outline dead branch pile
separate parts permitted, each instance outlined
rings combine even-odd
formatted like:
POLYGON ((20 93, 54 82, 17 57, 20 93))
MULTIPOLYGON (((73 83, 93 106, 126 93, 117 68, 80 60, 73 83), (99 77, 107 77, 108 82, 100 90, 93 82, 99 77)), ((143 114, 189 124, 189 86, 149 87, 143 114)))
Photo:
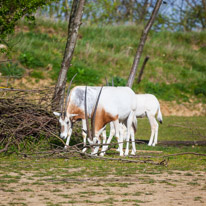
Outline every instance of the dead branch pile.
MULTIPOLYGON (((36 143, 42 138, 47 141, 47 142, 51 140, 51 137, 55 138, 61 145, 61 141, 56 138, 59 136, 59 128, 58 121, 52 113, 51 108, 51 94, 53 94, 53 88, 50 88, 42 90, 26 90, 4 89, 0 89, 0 148, 0 152, 8 151, 10 147, 11 148, 21 150, 27 148, 29 143, 33 148, 34 144, 31 143, 36 143)), ((77 136, 77 131, 73 133, 77 136)))
POLYGON ((26 141, 23 141, 27 138, 31 138, 32 136, 33 141, 36 141, 43 136, 45 138, 49 138, 52 134, 49 132, 57 133, 58 123, 49 110, 50 108, 49 94, 49 90, 14 90, 10 90, 1 90, 0 95, 0 117, 1 115, 0 124, 0 135, 1 151, 7 151, 9 147, 13 146, 18 148, 26 146, 26 141))

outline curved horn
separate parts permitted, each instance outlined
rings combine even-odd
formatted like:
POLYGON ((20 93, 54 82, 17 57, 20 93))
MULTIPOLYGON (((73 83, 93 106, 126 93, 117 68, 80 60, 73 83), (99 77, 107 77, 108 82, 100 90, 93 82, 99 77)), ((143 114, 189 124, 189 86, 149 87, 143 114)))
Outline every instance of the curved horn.
POLYGON ((103 87, 104 86, 102 86, 98 95, 97 100, 95 106, 95 107, 92 118, 92 139, 94 137, 95 129, 95 120, 96 112, 98 105, 100 97, 103 87))
POLYGON ((63 93, 63 98, 61 99, 61 114, 63 114, 64 111, 64 100, 65 100, 65 86, 64 89, 62 87, 60 91, 60 93, 63 93), (63 91, 62 91, 63 90, 63 91))
POLYGON ((68 103, 70 90, 71 85, 74 78, 76 77, 77 73, 72 77, 72 78, 68 87, 67 93, 66 100, 63 111, 67 112, 66 111, 66 108, 68 103))
POLYGON ((92 139, 90 130, 88 117, 87 112, 87 85, 85 88, 85 99, 84 103, 85 111, 85 117, 87 129, 87 135, 91 141, 92 139))

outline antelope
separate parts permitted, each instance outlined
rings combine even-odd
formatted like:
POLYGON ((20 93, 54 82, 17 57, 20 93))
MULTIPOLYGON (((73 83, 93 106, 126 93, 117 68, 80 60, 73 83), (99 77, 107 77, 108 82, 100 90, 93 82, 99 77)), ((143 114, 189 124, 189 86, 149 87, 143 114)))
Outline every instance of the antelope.
MULTIPOLYGON (((159 102, 155 96, 151 94, 136 94, 137 106, 135 113, 136 118, 142 118, 146 116, 147 116, 148 119, 151 127, 151 134, 150 139, 148 145, 150 146, 154 146, 157 144, 158 136, 158 128, 159 126, 157 122, 155 117, 157 113, 157 119, 162 125, 163 120, 159 102)), ((123 141, 126 140, 124 133, 125 133, 127 129, 123 124, 121 125, 120 126, 120 134, 122 135, 123 139, 123 141)), ((114 134, 114 129, 110 122, 110 135, 107 144, 110 142, 114 134)), ((134 132, 132 129, 131 134, 132 143, 134 140, 134 132)), ((134 147, 131 149, 133 150, 131 154, 133 154, 136 152, 136 148, 134 147)), ((119 149, 120 148, 116 149, 119 150, 119 149)))
MULTIPOLYGON (((69 146, 70 138, 71 137, 73 124, 78 120, 92 118, 93 122, 92 128, 93 130, 92 137, 88 139, 90 144, 102 143, 99 137, 108 122, 113 122, 117 139, 119 144, 120 151, 120 156, 123 156, 123 145, 121 136, 119 134, 119 122, 124 122, 127 126, 127 140, 130 136, 131 127, 135 128, 135 124, 133 124, 135 117, 136 102, 135 93, 128 87, 110 87, 106 86, 101 88, 102 87, 95 87, 77 86, 72 89, 70 93, 68 88, 65 106, 61 113, 54 112, 55 115, 60 117, 59 121, 61 125, 61 131, 60 138, 67 138, 66 147, 69 146)), ((95 146, 94 150, 91 154, 97 154, 100 146, 95 146)), ((129 148, 129 142, 128 142, 125 153, 127 156, 129 148)), ((89 133, 88 123, 87 125, 87 133, 89 133)))
POLYGON ((135 114, 137 118, 141 118, 147 116, 148 119, 151 127, 151 134, 150 139, 148 145, 150 146, 154 146, 157 144, 158 134, 158 128, 159 126, 155 118, 155 117, 157 113, 157 119, 162 125, 163 120, 159 102, 155 96, 151 94, 137 94, 136 97, 137 103, 137 107, 135 113, 135 114))

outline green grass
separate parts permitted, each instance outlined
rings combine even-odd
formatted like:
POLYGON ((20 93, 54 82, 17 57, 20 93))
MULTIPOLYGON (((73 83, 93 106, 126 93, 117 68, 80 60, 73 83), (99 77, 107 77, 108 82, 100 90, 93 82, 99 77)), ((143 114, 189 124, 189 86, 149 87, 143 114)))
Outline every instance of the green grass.
MULTIPOLYGON (((162 31, 160 32, 150 31, 149 36, 144 49, 140 65, 141 65, 145 56, 149 55, 150 59, 144 72, 142 82, 138 85, 135 80, 133 87, 136 93, 154 93, 158 98, 169 101, 174 100, 180 102, 188 102, 192 97, 199 101, 205 102, 206 90, 206 66, 205 51, 206 35, 205 31, 201 32, 174 32, 162 31)), ((122 25, 114 26, 108 25, 103 27, 93 26, 82 26, 80 30, 78 39, 71 67, 68 73, 68 81, 75 73, 79 73, 74 82, 76 84, 81 84, 96 85, 105 84, 105 76, 109 79, 114 76, 121 81, 115 81, 115 84, 124 85, 129 74, 139 41, 140 35, 142 30, 141 26, 122 25)), ((48 65, 52 65, 52 71, 49 71, 49 77, 56 81, 58 76, 66 42, 67 28, 66 23, 47 21, 38 19, 35 26, 29 26, 29 31, 24 32, 23 27, 28 24, 21 22, 19 27, 23 30, 15 35, 14 41, 19 42, 15 46, 16 51, 13 57, 18 60, 24 68, 32 70, 31 76, 35 78, 43 78, 39 71, 40 70, 44 71, 48 65)))

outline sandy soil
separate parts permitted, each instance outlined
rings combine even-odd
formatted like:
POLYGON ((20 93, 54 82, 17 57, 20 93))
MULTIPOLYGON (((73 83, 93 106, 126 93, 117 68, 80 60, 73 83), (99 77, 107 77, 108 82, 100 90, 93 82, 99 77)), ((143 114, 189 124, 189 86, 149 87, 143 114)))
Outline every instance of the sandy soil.
MULTIPOLYGON (((175 206, 179 205, 188 206, 201 206, 206 205, 206 187, 205 172, 185 172, 173 171, 172 174, 165 173, 161 174, 136 174, 129 176, 115 177, 117 176, 101 177, 94 177, 68 178, 69 177, 62 178, 61 176, 53 178, 49 177, 35 177, 35 173, 27 172, 23 173, 18 183, 12 183, 0 188, 0 205, 27 205, 31 206, 56 205, 113 205, 125 205, 166 206, 175 206)), ((7 175, 16 175, 14 173, 7 175)))

